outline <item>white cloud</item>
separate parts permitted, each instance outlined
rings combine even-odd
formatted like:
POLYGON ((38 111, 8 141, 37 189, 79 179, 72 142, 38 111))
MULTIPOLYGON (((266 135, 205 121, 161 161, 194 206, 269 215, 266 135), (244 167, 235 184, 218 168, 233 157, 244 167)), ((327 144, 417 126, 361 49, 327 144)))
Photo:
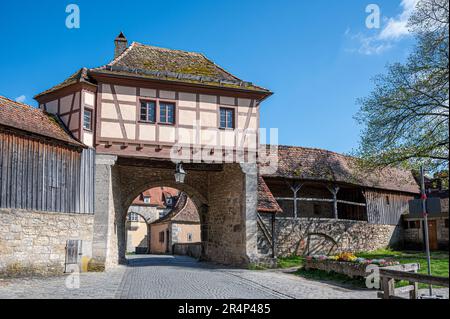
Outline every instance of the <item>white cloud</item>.
POLYGON ((396 40, 409 35, 409 32, 407 24, 409 19, 414 11, 419 0, 402 0, 401 5, 403 10, 401 14, 395 18, 388 19, 387 25, 383 29, 379 35, 379 40, 396 40))
POLYGON ((356 34, 352 34, 348 28, 345 32, 345 35, 358 44, 358 49, 346 50, 350 52, 355 52, 366 55, 378 55, 383 53, 393 47, 396 42, 410 35, 408 27, 408 21, 414 11, 419 0, 402 0, 400 5, 402 10, 400 14, 395 17, 387 18, 384 19, 385 22, 383 27, 375 33, 369 34, 360 32, 356 34))
POLYGON ((20 103, 24 103, 26 100, 27 99, 25 95, 21 95, 21 96, 15 98, 15 101, 20 103))

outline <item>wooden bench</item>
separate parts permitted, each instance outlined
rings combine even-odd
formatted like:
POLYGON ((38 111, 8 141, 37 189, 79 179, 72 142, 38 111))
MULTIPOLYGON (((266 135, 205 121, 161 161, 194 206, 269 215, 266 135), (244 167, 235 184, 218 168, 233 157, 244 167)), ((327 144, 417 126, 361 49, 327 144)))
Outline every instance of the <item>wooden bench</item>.
POLYGON ((449 287, 449 278, 425 275, 417 273, 420 268, 420 264, 405 264, 407 265, 402 265, 380 268, 379 272, 381 281, 381 290, 383 291, 378 293, 378 297, 384 299, 406 299, 399 296, 399 294, 408 293, 409 291, 409 299, 418 299, 418 284, 421 283, 429 285, 433 285, 449 287), (395 288, 395 280, 404 280, 409 282, 408 286, 397 288, 395 288))

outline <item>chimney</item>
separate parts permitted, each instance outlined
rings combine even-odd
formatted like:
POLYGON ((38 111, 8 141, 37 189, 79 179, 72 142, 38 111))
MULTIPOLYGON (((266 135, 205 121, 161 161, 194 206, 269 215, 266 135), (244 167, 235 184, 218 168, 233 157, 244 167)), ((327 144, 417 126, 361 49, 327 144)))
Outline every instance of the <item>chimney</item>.
POLYGON ((116 58, 120 55, 126 50, 128 46, 128 42, 126 38, 122 32, 116 37, 116 38, 114 42, 115 43, 115 47, 114 58, 116 58))

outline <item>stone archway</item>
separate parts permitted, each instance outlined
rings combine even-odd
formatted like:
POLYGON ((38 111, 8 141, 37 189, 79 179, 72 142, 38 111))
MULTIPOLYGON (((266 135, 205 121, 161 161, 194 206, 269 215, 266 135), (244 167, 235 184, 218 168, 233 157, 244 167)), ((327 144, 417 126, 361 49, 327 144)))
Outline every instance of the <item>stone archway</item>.
MULTIPOLYGON (((123 225, 126 225, 126 219, 133 201, 138 195, 146 190, 162 187, 169 187, 185 193, 192 201, 199 215, 201 222, 201 231, 205 232, 206 230, 204 226, 206 225, 205 214, 201 214, 201 212, 207 212, 207 201, 202 194, 190 185, 186 184, 178 184, 171 180, 162 180, 160 181, 147 181, 133 188, 131 188, 123 194, 123 216, 117 216, 117 224, 118 234, 121 234, 123 225)), ((123 232, 124 236, 118 235, 119 257, 120 261, 125 261, 126 239, 127 233, 125 228, 123 232)), ((140 214, 146 221, 148 228, 148 237, 151 238, 150 230, 150 226, 145 217, 141 214, 140 214)), ((201 238, 205 237, 203 234, 201 238)), ((149 241, 149 248, 150 246, 150 239, 149 241)))
POLYGON ((202 239, 204 254, 204 259, 224 264, 243 265, 253 262, 257 262, 259 258, 257 251, 257 224, 256 220, 257 200, 257 171, 256 164, 239 164, 235 163, 223 164, 220 170, 210 170, 204 164, 196 170, 195 166, 189 170, 184 184, 175 184, 172 168, 167 168, 156 165, 151 161, 142 160, 139 165, 135 165, 114 156, 106 155, 97 155, 96 164, 96 197, 93 248, 93 263, 106 267, 114 266, 124 259, 124 219, 129 206, 137 195, 146 189, 157 186, 166 186, 176 188, 187 193, 196 205, 199 211, 204 235, 202 239))

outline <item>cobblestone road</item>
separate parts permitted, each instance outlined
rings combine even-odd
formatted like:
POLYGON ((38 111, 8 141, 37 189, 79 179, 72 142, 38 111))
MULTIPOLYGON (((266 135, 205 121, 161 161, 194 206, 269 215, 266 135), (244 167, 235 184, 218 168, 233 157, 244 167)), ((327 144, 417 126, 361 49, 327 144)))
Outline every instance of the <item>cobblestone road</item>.
POLYGON ((225 298, 248 299, 254 298, 267 299, 287 298, 314 299, 340 298, 345 299, 365 299, 376 298, 376 292, 367 290, 355 290, 320 282, 307 280, 293 275, 270 271, 256 271, 227 268, 205 263, 199 263, 189 257, 159 256, 133 256, 130 260, 128 267, 122 266, 105 273, 89 273, 81 274, 79 278, 80 284, 78 289, 66 289, 67 276, 42 279, 24 279, 0 280, 0 298, 139 298, 156 298, 198 299, 225 298))

